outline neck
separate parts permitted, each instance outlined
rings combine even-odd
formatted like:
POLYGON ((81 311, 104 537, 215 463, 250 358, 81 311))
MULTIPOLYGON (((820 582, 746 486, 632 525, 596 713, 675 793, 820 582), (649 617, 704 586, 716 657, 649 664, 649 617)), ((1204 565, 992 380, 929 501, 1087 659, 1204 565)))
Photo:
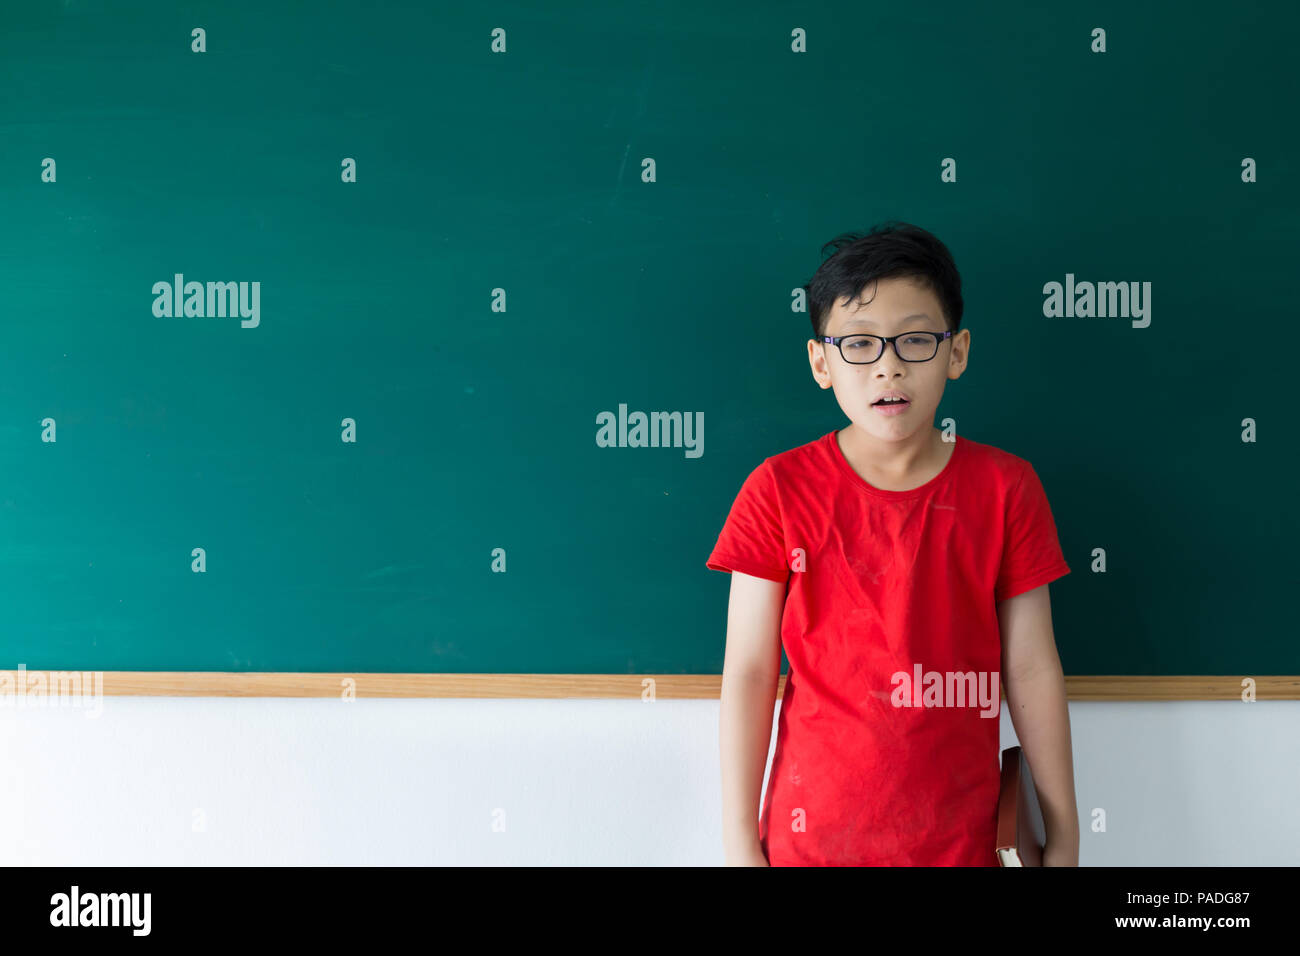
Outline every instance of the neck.
POLYGON ((892 441, 881 440, 851 424, 839 432, 841 449, 849 460, 879 474, 902 479, 924 470, 943 453, 940 431, 931 426, 903 439, 892 441))

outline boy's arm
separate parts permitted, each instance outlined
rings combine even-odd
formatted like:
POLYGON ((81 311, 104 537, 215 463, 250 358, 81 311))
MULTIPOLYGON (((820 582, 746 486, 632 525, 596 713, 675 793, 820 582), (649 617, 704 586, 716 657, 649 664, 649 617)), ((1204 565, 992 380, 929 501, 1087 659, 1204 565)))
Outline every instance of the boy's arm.
POLYGON ((1071 740, 1065 683, 1052 628, 1048 585, 1043 585, 998 603, 1002 648, 1002 675, 1012 722, 1030 767, 1044 819, 1046 838, 1043 865, 1078 866, 1079 839, 1078 816, 1073 777, 1071 740))
POLYGON ((723 842, 726 865, 768 865, 758 840, 759 802, 769 748, 781 659, 780 628, 787 585, 733 570, 730 591, 720 709, 720 734, 723 842))

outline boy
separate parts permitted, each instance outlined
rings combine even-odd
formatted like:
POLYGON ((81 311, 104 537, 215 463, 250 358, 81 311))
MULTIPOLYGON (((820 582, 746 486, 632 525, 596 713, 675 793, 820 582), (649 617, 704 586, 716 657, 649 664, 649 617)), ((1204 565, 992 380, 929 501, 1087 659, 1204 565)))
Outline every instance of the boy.
POLYGON ((968 363, 970 332, 961 328, 960 276, 944 243, 916 226, 889 222, 865 235, 844 234, 822 250, 835 249, 806 287, 814 336, 807 348, 812 375, 822 389, 831 388, 850 425, 768 459, 748 474, 706 565, 732 574, 721 701, 724 851, 727 865, 996 865, 1000 691, 1004 686, 1015 729, 1035 778, 1047 832, 1044 865, 1077 865, 1079 839, 1064 681, 1051 625, 1048 583, 1068 573, 1043 485, 1027 460, 959 435, 952 441, 932 425, 947 379, 957 380, 968 363), (762 817, 757 814, 783 646, 790 664, 762 817))

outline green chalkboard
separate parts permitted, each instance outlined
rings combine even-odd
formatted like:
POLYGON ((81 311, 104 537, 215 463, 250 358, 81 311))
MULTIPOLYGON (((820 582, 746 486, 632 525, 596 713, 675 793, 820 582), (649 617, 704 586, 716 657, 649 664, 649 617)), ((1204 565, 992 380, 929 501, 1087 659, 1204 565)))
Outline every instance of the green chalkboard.
POLYGON ((763 459, 846 424, 831 394, 815 387, 804 352, 810 324, 797 295, 831 236, 891 218, 915 222, 943 238, 962 269, 972 359, 939 408, 961 434, 1028 458, 1046 486, 1072 573, 1051 588, 1058 641, 1067 674, 1300 673, 1290 598, 1297 590, 1293 343, 1297 202, 1295 7, 1276 5, 1266 22, 1200 2, 1149 10, 1129 5, 664 3, 22 4, 9 9, 0 39, 0 265, 5 291, 0 337, 1 667, 151 670, 575 673, 718 673, 723 653, 728 578, 703 566, 742 478, 763 459), (599 417, 621 412, 679 412, 703 443, 676 447, 602 447, 599 417), (1047 314, 1049 283, 1138 283, 1147 318, 1047 314), (1094 548, 1106 550, 1106 573, 1091 570, 1094 548))

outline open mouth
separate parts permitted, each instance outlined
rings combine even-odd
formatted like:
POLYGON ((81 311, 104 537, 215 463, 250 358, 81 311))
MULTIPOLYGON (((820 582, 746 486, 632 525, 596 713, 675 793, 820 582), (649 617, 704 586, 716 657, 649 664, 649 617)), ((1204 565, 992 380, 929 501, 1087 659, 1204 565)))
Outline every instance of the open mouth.
POLYGON ((888 415, 899 414, 910 407, 910 401, 903 399, 883 399, 873 403, 872 407, 882 414, 888 415))

